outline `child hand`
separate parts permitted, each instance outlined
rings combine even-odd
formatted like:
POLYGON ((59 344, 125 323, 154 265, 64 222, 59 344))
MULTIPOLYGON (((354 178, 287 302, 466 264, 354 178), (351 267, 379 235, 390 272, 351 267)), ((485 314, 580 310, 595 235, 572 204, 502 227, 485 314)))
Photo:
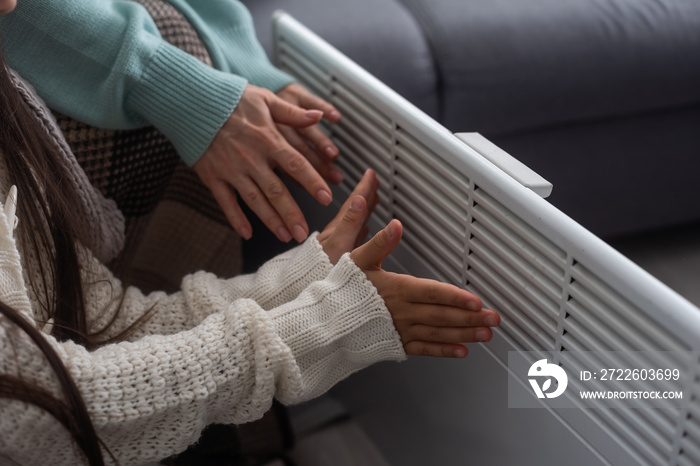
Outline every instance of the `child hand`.
POLYGON ((343 254, 351 251, 363 242, 369 230, 366 223, 379 200, 377 192, 379 182, 373 170, 367 170, 336 216, 317 237, 317 239, 330 259, 331 263, 336 264, 343 254))
POLYGON ((450 284, 388 272, 381 269, 381 263, 398 244, 402 234, 402 224, 397 220, 392 220, 386 228, 376 234, 371 240, 351 252, 350 257, 374 285, 386 303, 407 354, 442 357, 466 357, 468 350, 460 343, 489 341, 492 337, 491 327, 499 325, 500 317, 495 311, 482 308, 482 302, 477 296, 450 284))

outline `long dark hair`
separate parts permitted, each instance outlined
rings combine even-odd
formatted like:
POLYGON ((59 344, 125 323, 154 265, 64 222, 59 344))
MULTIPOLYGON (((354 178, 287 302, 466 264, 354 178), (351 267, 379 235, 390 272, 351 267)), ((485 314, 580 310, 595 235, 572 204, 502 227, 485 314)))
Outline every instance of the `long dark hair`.
MULTIPOLYGON (((44 315, 54 319, 52 335, 60 341, 71 340, 91 349, 97 344, 88 331, 80 270, 79 252, 76 247, 77 241, 83 241, 87 238, 85 221, 71 206, 78 205, 78 194, 72 186, 65 168, 56 157, 53 143, 37 122, 13 83, 0 49, 0 153, 6 164, 10 182, 20 187, 17 210, 22 216, 18 228, 19 243, 23 251, 30 252, 37 258, 40 280, 32 285, 42 299, 40 303, 44 315)), ((58 380, 65 400, 59 400, 41 387, 29 386, 19 377, 0 373, 0 396, 34 404, 46 410, 67 428, 91 465, 103 465, 104 461, 98 438, 83 400, 66 367, 41 333, 10 306, 0 302, 0 313, 26 333, 46 357, 58 380)))

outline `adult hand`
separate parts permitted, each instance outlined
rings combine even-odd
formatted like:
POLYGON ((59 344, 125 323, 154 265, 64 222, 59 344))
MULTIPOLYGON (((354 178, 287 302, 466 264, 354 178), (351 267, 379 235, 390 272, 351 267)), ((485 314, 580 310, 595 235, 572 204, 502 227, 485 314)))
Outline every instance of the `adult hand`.
POLYGON ((455 286, 435 281, 387 272, 381 269, 381 263, 398 244, 402 234, 402 224, 397 220, 392 220, 387 227, 378 233, 368 242, 351 252, 350 257, 374 285, 385 301, 407 354, 443 357, 466 357, 468 349, 460 343, 489 341, 492 337, 491 327, 499 325, 500 317, 495 311, 483 309, 481 300, 476 296, 455 286))
POLYGON ((323 206, 332 202, 332 194, 327 184, 306 158, 289 144, 277 129, 277 122, 297 129, 314 125, 324 116, 321 110, 307 110, 286 102, 270 91, 248 84, 235 110, 223 126, 206 152, 193 166, 203 183, 209 188, 231 224, 243 238, 248 239, 252 236, 252 227, 239 205, 234 188, 249 207, 281 241, 287 242, 293 238, 300 242, 308 236, 308 226, 301 211, 284 184, 273 170, 278 167, 297 181, 323 206))
POLYGON ((377 190, 379 182, 373 170, 368 169, 336 216, 317 237, 317 239, 330 259, 331 263, 336 264, 343 254, 351 251, 363 243, 369 230, 366 223, 374 208, 379 201, 377 190))
MULTIPOLYGON (((334 184, 339 184, 343 178, 343 174, 333 163, 339 157, 339 150, 318 126, 314 125, 302 128, 279 124, 278 127, 291 146, 303 154, 323 177, 327 181, 334 184)), ((337 123, 341 118, 341 114, 334 106, 323 99, 313 94, 300 84, 291 83, 276 93, 279 97, 289 103, 303 108, 321 110, 326 120, 332 123, 337 123)))

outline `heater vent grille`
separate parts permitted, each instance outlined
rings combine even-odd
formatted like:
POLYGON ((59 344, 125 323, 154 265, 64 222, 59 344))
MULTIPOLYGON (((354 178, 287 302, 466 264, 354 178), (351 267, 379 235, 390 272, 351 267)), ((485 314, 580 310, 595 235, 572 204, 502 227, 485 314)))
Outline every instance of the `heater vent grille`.
POLYGON ((680 449, 678 459, 678 464, 685 466, 694 466, 700 464, 700 406, 697 401, 700 394, 700 377, 696 376, 692 381, 692 402, 685 416, 685 428, 681 435, 680 449))
MULTIPOLYGON (((276 59, 278 64, 323 98, 333 103, 344 115, 341 123, 324 127, 343 153, 338 163, 347 175, 335 198, 339 201, 348 194, 368 166, 375 170, 380 180, 380 200, 372 226, 375 231, 396 216, 404 225, 404 240, 393 256, 398 270, 442 280, 471 290, 502 315, 502 324, 495 332, 506 351, 484 347, 504 363, 508 350, 556 352, 560 363, 573 373, 593 367, 679 368, 684 375, 697 373, 698 358, 678 356, 699 350, 700 319, 698 309, 673 293, 535 194, 518 184, 421 112, 285 14, 276 22, 276 59), (598 360, 588 352, 621 351, 609 360, 598 360)), ((643 409, 587 409, 578 417, 559 412, 559 419, 573 428, 603 457, 626 458, 641 464, 700 464, 700 424, 699 383, 693 380, 685 389, 694 396, 678 411, 643 409), (601 431, 614 442, 599 442, 601 431)), ((669 391, 685 388, 670 382, 669 391)), ((580 381, 574 380, 571 387, 583 388, 580 381)), ((604 390, 616 385, 597 383, 604 390)))

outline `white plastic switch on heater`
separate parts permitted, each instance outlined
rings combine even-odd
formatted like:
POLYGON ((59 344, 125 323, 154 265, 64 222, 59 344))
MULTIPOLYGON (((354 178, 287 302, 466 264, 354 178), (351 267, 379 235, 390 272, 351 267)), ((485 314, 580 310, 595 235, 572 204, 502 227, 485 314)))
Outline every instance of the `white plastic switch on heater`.
POLYGON ((552 184, 521 162, 490 141, 479 133, 475 132, 468 133, 456 133, 455 135, 463 142, 524 186, 530 189, 543 198, 548 197, 551 193, 553 188, 552 184))

